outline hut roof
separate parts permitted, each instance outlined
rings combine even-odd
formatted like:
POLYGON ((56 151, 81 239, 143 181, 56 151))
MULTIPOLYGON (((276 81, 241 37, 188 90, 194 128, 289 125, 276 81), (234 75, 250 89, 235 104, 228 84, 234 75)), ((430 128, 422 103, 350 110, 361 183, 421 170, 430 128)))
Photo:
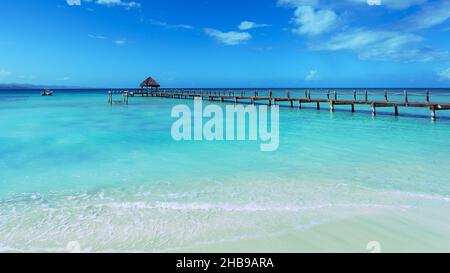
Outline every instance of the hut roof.
POLYGON ((160 85, 156 80, 155 80, 151 77, 148 77, 147 79, 143 81, 140 85, 140 87, 158 87, 159 89, 160 85))

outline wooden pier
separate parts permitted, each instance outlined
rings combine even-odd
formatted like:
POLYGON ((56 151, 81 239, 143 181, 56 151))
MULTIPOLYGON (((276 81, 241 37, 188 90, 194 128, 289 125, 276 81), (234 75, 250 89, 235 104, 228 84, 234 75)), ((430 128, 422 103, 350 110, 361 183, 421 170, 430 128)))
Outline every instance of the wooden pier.
MULTIPOLYGON (((333 92, 327 91, 326 98, 312 98, 310 90, 305 91, 304 97, 300 98, 295 98, 291 96, 291 92, 289 90, 285 97, 274 97, 272 91, 267 92, 270 94, 264 96, 260 96, 258 91, 251 92, 247 90, 245 91, 236 91, 210 90, 206 91, 200 90, 156 90, 152 91, 144 90, 136 91, 123 91, 117 93, 123 96, 123 103, 128 104, 128 98, 135 96, 146 96, 181 99, 192 99, 199 98, 211 101, 240 103, 255 104, 259 101, 259 104, 267 102, 268 106, 276 105, 282 102, 288 103, 291 108, 297 107, 300 108, 305 104, 314 104, 317 110, 321 110, 321 104, 328 104, 331 112, 335 112, 335 107, 345 105, 350 107, 351 112, 355 112, 355 106, 360 105, 371 106, 373 116, 377 116, 377 109, 389 107, 393 108, 394 115, 399 116, 399 107, 405 107, 428 108, 430 111, 432 121, 437 120, 436 112, 443 110, 450 110, 450 103, 430 102, 430 94, 427 90, 424 94, 425 102, 412 102, 406 90, 402 95, 402 101, 390 101, 388 95, 387 91, 385 91, 384 100, 370 100, 368 92, 365 91, 363 100, 359 99, 355 90, 353 92, 353 99, 339 99, 336 91, 333 92)), ((109 93, 109 103, 113 105, 113 95, 118 94, 111 91, 109 93)))

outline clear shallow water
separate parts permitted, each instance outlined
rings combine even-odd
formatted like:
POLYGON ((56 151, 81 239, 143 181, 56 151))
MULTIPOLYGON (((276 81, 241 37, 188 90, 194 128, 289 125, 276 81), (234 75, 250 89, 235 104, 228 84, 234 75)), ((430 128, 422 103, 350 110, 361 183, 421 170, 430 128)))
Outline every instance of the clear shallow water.
POLYGON ((170 136, 172 107, 179 103, 191 105, 192 101, 151 98, 131 98, 128 106, 118 105, 108 106, 105 92, 57 92, 56 97, 40 97, 37 92, 2 92, 0 97, 0 251, 66 251, 68 242, 78 241, 83 251, 151 251, 366 251, 368 241, 379 241, 384 251, 450 251, 450 182, 447 169, 450 162, 450 113, 439 112, 440 121, 432 123, 427 110, 400 109, 401 117, 392 117, 392 109, 380 109, 380 115, 373 119, 364 107, 352 115, 344 105, 335 113, 305 108, 301 110, 285 108, 280 113, 280 149, 272 154, 259 152, 259 143, 239 142, 174 142, 170 136))

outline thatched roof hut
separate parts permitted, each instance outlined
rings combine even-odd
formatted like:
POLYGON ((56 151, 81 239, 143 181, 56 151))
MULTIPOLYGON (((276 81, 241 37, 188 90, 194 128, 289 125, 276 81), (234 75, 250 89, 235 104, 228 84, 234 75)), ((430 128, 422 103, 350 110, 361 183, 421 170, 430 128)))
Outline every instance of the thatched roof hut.
POLYGON ((151 77, 148 77, 147 79, 143 81, 140 85, 141 88, 146 88, 144 87, 149 88, 149 87, 152 88, 159 88, 160 86, 160 84, 155 80, 151 77))

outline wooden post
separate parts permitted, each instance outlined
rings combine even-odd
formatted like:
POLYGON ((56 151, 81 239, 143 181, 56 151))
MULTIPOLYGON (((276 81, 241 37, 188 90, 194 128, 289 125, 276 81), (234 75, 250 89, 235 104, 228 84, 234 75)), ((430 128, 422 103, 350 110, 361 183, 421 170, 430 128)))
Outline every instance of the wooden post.
POLYGON ((374 103, 372 103, 372 116, 376 116, 376 104, 374 103))
POLYGON ((237 104, 238 103, 238 99, 235 95, 235 104, 237 104))
POLYGON ((408 98, 408 94, 407 90, 404 90, 404 94, 405 102, 407 105, 409 101, 408 98))
POLYGON ((430 103, 430 94, 428 90, 426 90, 426 99, 427 103, 430 103))
POLYGON ((300 99, 299 101, 298 108, 301 109, 302 107, 302 103, 300 99))
POLYGON ((293 108, 294 107, 293 102, 293 100, 290 100, 290 107, 293 108))
POLYGON ((385 101, 388 102, 389 101, 388 98, 388 93, 386 89, 384 92, 385 101))
POLYGON ((330 112, 334 112, 335 110, 335 102, 334 101, 330 101, 330 112))
POLYGON ((317 110, 320 110, 320 102, 317 102, 316 105, 317 110))
POLYGON ((395 106, 394 109, 394 115, 397 116, 399 115, 398 106, 395 106))
POLYGON ((355 105, 353 104, 351 104, 351 112, 355 112, 355 105))

